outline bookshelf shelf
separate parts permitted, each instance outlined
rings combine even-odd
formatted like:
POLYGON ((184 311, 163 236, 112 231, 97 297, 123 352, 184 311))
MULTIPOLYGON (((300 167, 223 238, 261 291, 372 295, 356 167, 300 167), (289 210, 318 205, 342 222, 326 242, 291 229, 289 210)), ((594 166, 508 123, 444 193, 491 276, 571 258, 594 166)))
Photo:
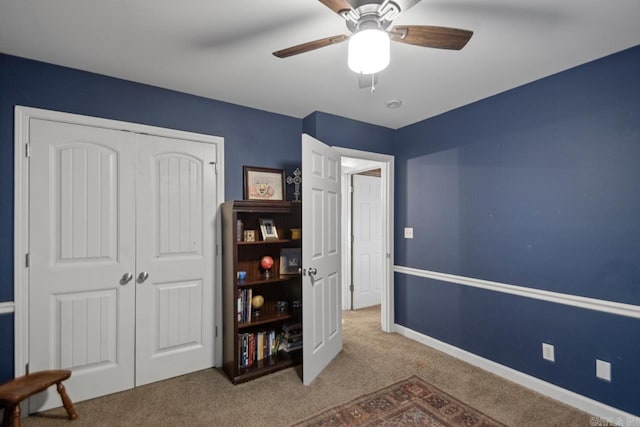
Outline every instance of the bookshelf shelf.
POLYGON ((268 324, 274 322, 282 321, 287 320, 292 318, 292 315, 288 313, 283 314, 267 315, 263 316, 253 319, 249 322, 238 322, 238 329, 248 328, 261 325, 268 324))
POLYGON ((301 228, 301 207, 299 203, 276 201, 262 201, 244 200, 226 202, 222 205, 223 281, 223 367, 233 384, 237 384, 302 363, 302 350, 288 351, 278 349, 284 326, 302 323, 300 304, 302 298, 301 274, 280 274, 280 264, 281 251, 300 250, 301 240, 290 240, 290 228, 301 228), (262 218, 272 219, 279 236, 277 240, 260 240, 260 222, 262 218), (270 256, 274 262, 267 278, 259 262, 264 256, 270 256), (252 298, 261 295, 264 303, 258 310, 251 305, 252 298), (244 241, 244 230, 254 230, 256 241, 244 241), (241 280, 237 279, 241 270, 246 277, 241 280))
POLYGON ((237 287, 251 287, 260 285, 299 280, 300 275, 272 275, 271 277, 267 278, 250 279, 240 280, 237 281, 237 287))
POLYGON ((260 246, 264 245, 283 244, 287 244, 295 241, 284 239, 280 239, 278 240, 256 241, 244 242, 246 241, 238 242, 236 243, 240 246, 260 246))

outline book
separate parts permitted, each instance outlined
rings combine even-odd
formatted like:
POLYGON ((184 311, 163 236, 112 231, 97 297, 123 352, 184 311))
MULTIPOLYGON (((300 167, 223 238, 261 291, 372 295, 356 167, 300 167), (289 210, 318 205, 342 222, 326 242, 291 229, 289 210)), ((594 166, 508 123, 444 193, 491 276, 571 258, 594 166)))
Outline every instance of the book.
POLYGON ((282 330, 285 334, 294 335, 301 334, 302 332, 302 324, 300 323, 297 323, 293 324, 285 324, 282 326, 282 330))
POLYGON ((290 345, 288 345, 283 342, 283 343, 280 344, 280 350, 287 352, 289 352, 302 349, 302 342, 290 345))
POLYGON ((255 360, 255 334, 247 334, 249 335, 248 346, 248 365, 249 367, 253 366, 253 364, 255 360))
POLYGON ((251 322, 252 316, 251 302, 252 300, 252 288, 248 288, 246 294, 246 298, 245 302, 246 308, 246 322, 251 322))

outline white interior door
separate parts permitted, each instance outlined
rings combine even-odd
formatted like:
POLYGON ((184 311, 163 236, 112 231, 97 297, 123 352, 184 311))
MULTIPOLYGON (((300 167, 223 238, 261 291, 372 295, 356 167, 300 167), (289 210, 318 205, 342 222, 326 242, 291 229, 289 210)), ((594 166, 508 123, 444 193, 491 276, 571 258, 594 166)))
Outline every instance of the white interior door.
MULTIPOLYGON (((216 145, 46 120, 30 119, 29 266, 29 370, 70 369, 74 373, 65 383, 73 400, 79 401, 112 393, 150 382, 214 366, 214 293, 216 186, 216 145)), ((57 392, 49 390, 30 400, 30 413, 61 405, 57 392)))
POLYGON ((140 134, 138 141, 137 221, 136 332, 136 386, 214 366, 213 342, 214 338, 213 328, 214 286, 213 272, 216 199, 216 178, 215 173, 216 151, 213 145, 140 134))
POLYGON ((334 149, 303 133, 302 138, 302 155, 303 239, 302 244, 303 258, 303 381, 305 385, 309 385, 342 349, 341 298, 340 277, 341 267, 340 244, 340 156, 334 149))
POLYGON ((383 278, 384 253, 383 251, 381 203, 381 177, 352 174, 353 194, 352 212, 353 218, 353 308, 357 309, 381 304, 381 293, 383 278))
MULTIPOLYGON (((135 272, 135 146, 129 133, 50 121, 31 119, 30 218, 29 366, 31 371, 51 369, 71 369, 74 375, 64 383, 75 402, 134 387, 134 314, 135 282, 120 279, 135 272)), ((61 405, 55 390, 49 390, 31 400, 29 410, 33 412, 61 405)))

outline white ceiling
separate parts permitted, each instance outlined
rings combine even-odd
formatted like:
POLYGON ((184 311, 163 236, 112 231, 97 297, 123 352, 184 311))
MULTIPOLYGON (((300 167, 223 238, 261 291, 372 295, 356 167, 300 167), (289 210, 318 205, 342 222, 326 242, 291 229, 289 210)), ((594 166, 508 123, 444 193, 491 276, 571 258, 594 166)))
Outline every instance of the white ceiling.
POLYGON ((358 87, 357 78, 346 66, 347 42, 284 59, 275 58, 271 52, 297 44, 329 36, 348 33, 344 20, 316 0, 253 0, 247 1, 190 0, 0 0, 0 52, 66 66, 301 118, 317 110, 392 128, 398 128, 609 54, 640 44, 640 0, 423 0, 396 19, 393 24, 434 25, 474 30, 474 36, 462 51, 449 51, 392 43, 391 65, 381 73, 375 93, 358 87), (384 105, 391 99, 402 99, 401 109, 389 109, 384 105))

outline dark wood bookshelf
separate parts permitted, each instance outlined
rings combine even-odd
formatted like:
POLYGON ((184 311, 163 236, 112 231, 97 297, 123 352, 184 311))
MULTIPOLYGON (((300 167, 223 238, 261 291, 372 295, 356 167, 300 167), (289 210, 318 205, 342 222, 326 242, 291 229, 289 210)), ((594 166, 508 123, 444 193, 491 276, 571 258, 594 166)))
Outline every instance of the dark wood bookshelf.
POLYGON ((292 202, 243 200, 225 202, 222 206, 223 304, 223 367, 232 382, 236 384, 251 380, 270 373, 302 363, 302 349, 289 352, 282 350, 261 360, 254 360, 251 366, 241 367, 242 356, 241 351, 242 342, 241 335, 275 332, 276 337, 281 334, 283 325, 302 322, 301 309, 293 310, 293 301, 302 301, 301 274, 280 274, 280 253, 282 249, 293 248, 301 248, 301 239, 292 240, 290 229, 301 228, 301 204, 292 202), (238 300, 243 291, 247 293, 251 290, 252 296, 262 295, 265 303, 256 317, 252 310, 250 320, 243 322, 239 319, 238 300), (260 225, 260 218, 273 219, 279 239, 261 240, 260 225), (260 261, 265 255, 273 258, 274 264, 267 278, 260 267, 260 261), (255 230, 256 241, 244 241, 243 230, 255 230), (285 313, 277 310, 276 301, 287 301, 288 309, 285 313), (246 271, 246 278, 242 280, 237 279, 239 271, 246 271), (238 220, 242 221, 242 229, 238 225, 238 220))

